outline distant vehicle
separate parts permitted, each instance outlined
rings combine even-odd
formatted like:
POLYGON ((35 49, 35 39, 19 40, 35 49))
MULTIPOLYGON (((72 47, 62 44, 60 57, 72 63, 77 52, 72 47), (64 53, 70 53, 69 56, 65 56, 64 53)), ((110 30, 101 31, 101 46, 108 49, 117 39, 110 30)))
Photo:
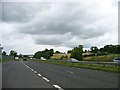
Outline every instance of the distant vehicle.
POLYGON ((19 61, 19 57, 15 57, 15 61, 19 61))
POLYGON ((116 57, 118 58, 114 58, 113 61, 114 62, 120 63, 120 57, 116 57))
POLYGON ((23 61, 27 61, 27 59, 25 58, 23 58, 23 61))
POLYGON ((46 60, 46 58, 42 57, 41 56, 41 60, 46 60))
POLYGON ((71 58, 67 61, 72 62, 79 62, 77 59, 71 58))

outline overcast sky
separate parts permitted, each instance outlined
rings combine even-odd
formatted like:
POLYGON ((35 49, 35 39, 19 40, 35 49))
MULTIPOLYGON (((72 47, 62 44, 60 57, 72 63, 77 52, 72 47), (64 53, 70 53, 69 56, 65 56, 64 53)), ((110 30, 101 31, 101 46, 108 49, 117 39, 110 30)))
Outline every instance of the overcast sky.
POLYGON ((91 46, 95 46, 102 47, 108 44, 118 44, 118 1, 120 0, 89 0, 82 0, 74 2, 67 0, 67 2, 64 1, 60 2, 55 2, 57 1, 51 2, 14 2, 10 2, 10 0, 7 0, 7 2, 2 2, 2 7, 0 17, 2 16, 2 19, 0 19, 0 31, 0 35, 2 32, 2 38, 0 38, 0 42, 4 48, 5 51, 9 52, 10 50, 14 50, 18 52, 18 53, 27 54, 34 54, 36 51, 43 50, 46 48, 50 49, 52 48, 56 50, 58 50, 62 52, 67 52, 65 51, 69 50, 78 45, 83 45, 85 49, 86 48, 90 48, 91 46))

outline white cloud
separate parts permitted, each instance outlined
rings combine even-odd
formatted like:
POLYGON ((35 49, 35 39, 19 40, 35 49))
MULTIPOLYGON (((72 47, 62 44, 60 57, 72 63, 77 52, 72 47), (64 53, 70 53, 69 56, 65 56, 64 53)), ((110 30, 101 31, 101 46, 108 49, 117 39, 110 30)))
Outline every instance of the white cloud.
POLYGON ((117 44, 118 38, 117 39, 118 33, 117 35, 118 19, 117 2, 118 0, 115 1, 111 0, 104 0, 102 3, 101 0, 90 0, 92 1, 72 2, 46 2, 32 3, 34 2, 28 3, 8 2, 3 4, 3 11, 4 9, 3 16, 4 14, 3 21, 3 44, 7 50, 13 49, 17 50, 22 53, 31 53, 37 50, 43 50, 43 48, 53 48, 57 50, 65 51, 74 47, 80 44, 83 44, 85 48, 89 48, 93 45, 96 45, 100 47, 105 45, 108 44, 117 44), (10 12, 8 11, 13 10, 10 12))

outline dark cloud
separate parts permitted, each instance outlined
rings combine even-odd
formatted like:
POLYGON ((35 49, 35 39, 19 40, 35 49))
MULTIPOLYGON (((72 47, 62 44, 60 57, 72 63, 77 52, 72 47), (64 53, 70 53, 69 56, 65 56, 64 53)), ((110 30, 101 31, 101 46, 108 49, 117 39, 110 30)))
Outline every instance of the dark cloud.
POLYGON ((2 20, 3 22, 7 22, 12 23, 10 22, 14 23, 13 22, 17 23, 21 23, 22 21, 22 23, 27 22, 34 18, 34 17, 37 13, 38 10, 42 10, 41 11, 45 8, 41 8, 43 7, 41 6, 45 4, 31 3, 33 2, 28 3, 30 2, 2 2, 2 20))

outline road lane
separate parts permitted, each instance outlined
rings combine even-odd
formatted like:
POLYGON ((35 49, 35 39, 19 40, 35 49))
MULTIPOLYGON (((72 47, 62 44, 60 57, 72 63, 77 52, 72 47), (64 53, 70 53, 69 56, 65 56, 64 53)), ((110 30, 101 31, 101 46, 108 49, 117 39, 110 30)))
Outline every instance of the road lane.
POLYGON ((2 87, 5 88, 54 88, 53 86, 46 82, 40 77, 36 74, 34 73, 29 69, 22 63, 20 62, 22 61, 13 61, 6 64, 3 64, 3 71, 2 69, 3 73, 3 78, 2 85, 3 83, 2 87))
POLYGON ((65 66, 56 65, 43 63, 39 63, 31 61, 25 61, 27 62, 23 62, 25 63, 29 66, 31 67, 42 75, 46 77, 53 83, 59 85, 63 88, 118 88, 118 74, 112 73, 101 71, 92 70, 79 68, 78 70, 78 68, 74 68, 65 66))

